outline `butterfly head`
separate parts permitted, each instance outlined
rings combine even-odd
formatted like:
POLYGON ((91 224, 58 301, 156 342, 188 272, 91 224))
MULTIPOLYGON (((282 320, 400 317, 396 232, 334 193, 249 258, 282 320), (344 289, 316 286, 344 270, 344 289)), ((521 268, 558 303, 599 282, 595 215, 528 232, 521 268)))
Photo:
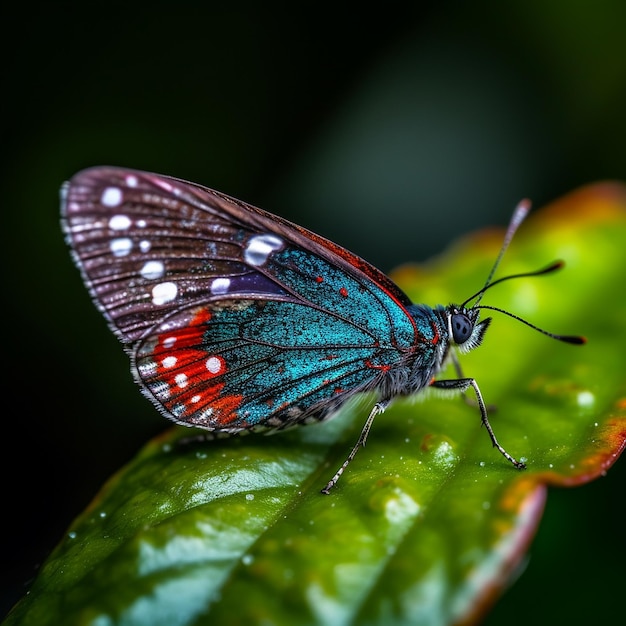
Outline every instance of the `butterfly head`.
POLYGON ((485 318, 484 320, 478 321, 479 313, 478 309, 455 305, 450 305, 445 309, 447 319, 448 335, 453 344, 457 346, 461 352, 467 352, 477 347, 481 344, 484 334, 491 322, 491 318, 485 318))

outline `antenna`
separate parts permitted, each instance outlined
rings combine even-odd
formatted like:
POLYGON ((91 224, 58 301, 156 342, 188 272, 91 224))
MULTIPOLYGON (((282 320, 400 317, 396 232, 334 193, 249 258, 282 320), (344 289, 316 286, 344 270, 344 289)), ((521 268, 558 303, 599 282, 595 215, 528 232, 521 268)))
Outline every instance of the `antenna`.
POLYGON ((540 328, 524 319, 510 312, 496 307, 485 305, 479 305, 471 308, 482 309, 487 309, 499 312, 508 316, 551 338, 567 343, 578 345, 586 344, 586 338, 582 336, 561 335, 552 333, 540 328))
MULTIPOLYGON (((488 283, 480 290, 465 300, 460 306, 463 307, 471 300, 478 296, 482 296, 485 291, 498 284, 511 279, 544 275, 560 269, 566 264, 562 261, 558 260, 539 270, 532 271, 515 274, 502 277, 490 283, 488 283)), ((478 306, 480 299, 470 308, 483 308, 478 306)))
POLYGON ((491 306, 479 304, 485 292, 492 287, 510 279, 543 275, 551 273, 564 267, 564 262, 559 260, 553 262, 542 269, 505 276, 492 282, 493 277, 516 231, 529 212, 531 204, 527 198, 518 203, 514 211, 507 229, 501 249, 484 285, 480 290, 465 300, 460 306, 464 308, 472 299, 477 298, 471 309, 487 309, 499 312, 510 317, 547 336, 563 342, 577 345, 586 344, 586 337, 555 334, 542 329, 522 318, 505 310, 491 306))
MULTIPOLYGON (((466 300, 464 304, 475 297, 479 297, 473 306, 478 305, 484 293, 490 285, 492 279, 516 231, 526 217, 531 207, 531 203, 529 199, 524 199, 519 202, 514 211, 508 226, 503 243, 497 258, 490 272, 483 288, 471 297, 466 300)), ((505 279, 501 279, 496 282, 500 282, 505 279)))

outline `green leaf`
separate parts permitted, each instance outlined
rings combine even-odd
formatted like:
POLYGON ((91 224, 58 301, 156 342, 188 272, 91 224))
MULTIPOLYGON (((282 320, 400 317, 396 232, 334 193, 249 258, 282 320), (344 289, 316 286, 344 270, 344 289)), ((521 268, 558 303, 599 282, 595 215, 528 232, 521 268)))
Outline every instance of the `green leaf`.
MULTIPOLYGON (((498 405, 490 420, 503 447, 527 461, 528 469, 519 473, 492 448, 476 409, 458 400, 430 397, 420 404, 400 400, 375 421, 366 449, 361 450, 329 497, 319 493, 357 439, 372 398, 353 403, 333 421, 270 436, 257 435, 206 442, 188 441, 191 431, 175 427, 151 443, 106 484, 90 506, 75 522, 41 569, 30 591, 6 619, 6 625, 82 624, 91 626, 220 624, 426 624, 475 623, 491 605, 518 568, 540 520, 548 485, 577 486, 606 472, 624 448, 626 439, 626 392, 623 370, 623 347, 626 343, 626 291, 623 287, 623 269, 626 265, 626 188, 607 184, 583 189, 530 216, 506 255, 501 272, 514 273, 541 267, 557 257, 566 260, 566 269, 555 275, 507 282, 489 291, 482 303, 501 307, 556 333, 587 335, 589 344, 581 347, 558 343, 497 312, 481 348, 461 358, 465 373, 477 379, 487 402, 498 405)), ((414 300, 431 304, 462 300, 482 286, 501 243, 501 230, 472 235, 426 266, 401 268, 394 277, 414 300)))

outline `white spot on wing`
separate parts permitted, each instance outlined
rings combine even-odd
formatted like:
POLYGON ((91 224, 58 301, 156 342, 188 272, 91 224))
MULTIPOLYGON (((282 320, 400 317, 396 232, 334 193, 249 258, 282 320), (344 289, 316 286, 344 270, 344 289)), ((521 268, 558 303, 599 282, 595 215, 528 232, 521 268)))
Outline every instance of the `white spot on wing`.
POLYGON ((165 338, 162 343, 164 348, 169 349, 176 343, 177 338, 172 336, 165 338))
POLYGON ((177 358, 173 356, 168 356, 163 359, 162 362, 163 367, 167 368, 171 368, 175 366, 177 362, 177 358))
POLYGON ((118 214, 112 217, 109 221, 109 227, 113 230, 125 230, 130 227, 132 223, 130 219, 127 215, 118 214))
POLYGON ((181 374, 177 374, 175 377, 175 381, 178 387, 182 388, 186 387, 188 383, 188 379, 186 374, 182 373, 181 374))
POLYGON ((214 279, 211 285, 211 293, 214 295, 221 295, 227 293, 230 285, 230 279, 221 277, 223 278, 218 278, 214 279))
POLYGON ((258 266, 265 264, 269 256, 272 252, 280 249, 283 245, 283 240, 272 234, 265 234, 252 237, 249 241, 244 253, 244 260, 251 265, 258 266))
POLYGON ((151 247, 151 245, 150 241, 144 240, 143 240, 139 243, 139 247, 142 253, 143 251, 144 253, 149 251, 151 247))
POLYGON ((222 369, 222 361, 219 357, 211 356, 207 360, 205 365, 208 371, 213 374, 218 374, 222 369))
POLYGON ((120 205, 123 199, 123 195, 121 189, 114 187, 107 187, 103 192, 101 196, 101 202, 104 206, 111 207, 115 207, 120 205))
POLYGON ((113 255, 117 257, 127 256, 132 250, 132 240, 129 238, 117 238, 110 241, 110 249, 113 255))
POLYGON ((178 290, 177 285, 172 282, 163 282, 165 283, 160 283, 154 286, 152 290, 152 302, 156 305, 162 305, 172 301, 176 298, 178 290))
POLYGON ((138 183, 138 180, 136 176, 132 175, 128 175, 125 180, 127 186, 130 187, 136 187, 138 183))
POLYGON ((140 271, 142 277, 149 280, 156 279, 162 277, 165 271, 164 264, 160 261, 153 260, 146 262, 140 271))

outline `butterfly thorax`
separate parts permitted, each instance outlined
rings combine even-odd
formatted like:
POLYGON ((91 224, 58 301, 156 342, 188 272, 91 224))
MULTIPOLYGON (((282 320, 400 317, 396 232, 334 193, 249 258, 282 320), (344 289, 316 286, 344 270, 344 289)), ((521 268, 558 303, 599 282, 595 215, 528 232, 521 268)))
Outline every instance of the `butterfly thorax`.
POLYGON ((439 305, 434 308, 424 305, 415 304, 406 308, 414 323, 416 331, 414 348, 403 361, 388 372, 388 376, 379 384, 383 397, 392 397, 399 395, 411 395, 428 386, 446 365, 452 347, 464 353, 480 345, 491 318, 478 322, 478 310, 452 304, 444 307, 439 305))
POLYGON ((450 343, 447 327, 445 310, 442 306, 434 309, 425 305, 414 304, 406 308, 415 327, 415 337, 414 344, 401 361, 390 368, 385 377, 378 382, 382 398, 392 398, 399 395, 404 396, 411 395, 428 386, 431 380, 441 369, 448 353, 450 343))

